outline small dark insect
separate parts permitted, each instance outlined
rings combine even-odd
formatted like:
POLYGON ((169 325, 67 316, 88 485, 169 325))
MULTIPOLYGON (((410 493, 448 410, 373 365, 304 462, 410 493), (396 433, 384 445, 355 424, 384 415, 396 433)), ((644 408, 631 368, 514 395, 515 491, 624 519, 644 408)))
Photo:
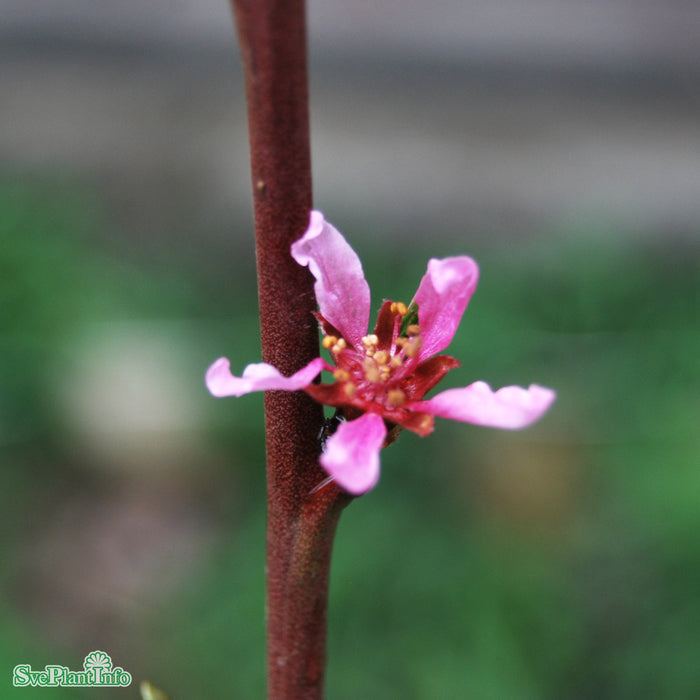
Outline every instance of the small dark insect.
POLYGON ((340 409, 337 408, 333 416, 324 420, 323 426, 319 432, 318 437, 321 447, 321 451, 325 452, 327 440, 334 434, 342 422, 346 421, 340 409))

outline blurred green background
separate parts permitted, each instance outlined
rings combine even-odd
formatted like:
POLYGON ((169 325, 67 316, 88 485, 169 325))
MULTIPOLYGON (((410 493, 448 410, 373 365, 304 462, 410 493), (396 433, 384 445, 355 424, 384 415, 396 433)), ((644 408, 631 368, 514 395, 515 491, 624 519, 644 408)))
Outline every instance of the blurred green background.
MULTIPOLYGON (((537 383, 557 389, 558 400, 546 418, 528 431, 508 433, 440 421, 430 439, 407 434, 383 453, 379 487, 350 506, 340 521, 332 570, 327 687, 329 699, 697 698, 700 693, 700 329, 698 325, 698 228, 692 203, 679 213, 674 199, 687 185, 677 160, 700 141, 691 95, 668 75, 631 75, 608 63, 582 75, 566 65, 551 70, 406 58, 312 57, 317 203, 359 251, 377 308, 384 297, 410 301, 430 257, 469 253, 480 263, 481 280, 449 352, 463 362, 441 388, 485 380, 494 385, 537 383), (457 155, 442 154, 452 166, 471 142, 483 148, 473 178, 486 170, 489 201, 462 203, 401 170, 405 162, 420 172, 422 156, 453 143, 457 155), (669 156, 641 162, 615 135, 649 134, 672 113, 686 139, 670 156, 663 140, 645 145, 669 156), (571 145, 592 119, 602 127, 587 167, 588 189, 566 180, 571 145), (509 164, 489 161, 490 148, 514 158, 514 167, 555 168, 521 202, 510 199, 509 164), (404 133, 383 173, 369 154, 354 154, 368 110, 379 110, 366 143, 404 133), (369 168, 351 187, 329 165, 328 147, 369 168), (610 164, 594 155, 613 151, 621 178, 607 201, 590 194, 610 164), (362 198, 374 177, 400 180, 384 204, 362 198), (643 191, 656 177, 670 195, 651 204, 643 191), (528 131, 541 115, 556 131, 528 131), (438 198, 423 207, 426 190, 438 198)), ((33 44, 23 35, 6 44, 15 109, 37 128, 34 151, 30 130, 8 120, 0 175, 0 479, 0 697, 138 697, 137 682, 146 677, 176 698, 264 697, 264 440, 261 396, 214 401, 203 388, 203 373, 213 358, 231 356, 235 372, 260 358, 241 84, 233 48, 152 51, 124 44, 88 44, 61 37, 33 44), (11 669, 18 663, 66 665, 77 670, 92 649, 104 650, 136 680, 125 690, 11 689, 11 669), (49 104, 31 106, 21 75, 45 80, 49 104), (200 130, 211 109, 222 119, 200 130), (70 89, 52 88, 58 75, 70 89)))

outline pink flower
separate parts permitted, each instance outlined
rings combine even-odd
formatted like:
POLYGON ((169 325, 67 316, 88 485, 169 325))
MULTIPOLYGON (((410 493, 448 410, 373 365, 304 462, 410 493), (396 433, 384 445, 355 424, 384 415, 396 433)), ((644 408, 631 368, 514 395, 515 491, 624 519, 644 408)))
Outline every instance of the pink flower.
POLYGON ((494 428, 522 429, 542 417, 554 400, 555 392, 534 384, 527 389, 513 385, 496 391, 480 380, 464 388, 448 389, 427 400, 423 398, 458 362, 455 358, 437 354, 449 345, 478 281, 478 266, 467 256, 431 260, 411 304, 384 300, 373 333, 367 334, 370 311, 370 293, 359 258, 341 234, 314 210, 306 234, 292 245, 291 254, 300 265, 308 266, 315 279, 315 292, 319 307, 317 315, 324 335, 323 346, 329 351, 334 366, 319 357, 288 378, 268 363, 248 365, 240 378, 231 374, 229 360, 220 357, 208 370, 205 384, 214 396, 238 396, 260 390, 303 390, 324 405, 336 407, 343 420, 326 442, 320 458, 321 465, 340 486, 356 496, 373 488, 379 477, 379 452, 404 428, 423 436, 433 431, 435 415, 494 428), (313 380, 323 370, 333 373, 334 383, 313 384, 313 380))

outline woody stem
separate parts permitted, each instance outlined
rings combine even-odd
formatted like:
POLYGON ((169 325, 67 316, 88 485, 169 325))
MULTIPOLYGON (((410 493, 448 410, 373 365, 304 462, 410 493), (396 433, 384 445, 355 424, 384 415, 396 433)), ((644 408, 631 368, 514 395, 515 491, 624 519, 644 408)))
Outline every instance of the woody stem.
MULTIPOLYGON (((289 247, 307 228, 312 203, 304 0, 232 0, 245 73, 254 209, 259 303, 263 360, 289 376, 319 355, 318 332, 312 313, 316 308, 312 275, 292 259, 289 247)), ((268 503, 267 558, 268 699, 273 700, 315 700, 323 697, 327 598, 331 548, 338 517, 348 498, 333 483, 310 496, 311 492, 325 477, 318 463, 319 445, 318 437, 323 421, 322 407, 303 393, 265 392, 268 503)))

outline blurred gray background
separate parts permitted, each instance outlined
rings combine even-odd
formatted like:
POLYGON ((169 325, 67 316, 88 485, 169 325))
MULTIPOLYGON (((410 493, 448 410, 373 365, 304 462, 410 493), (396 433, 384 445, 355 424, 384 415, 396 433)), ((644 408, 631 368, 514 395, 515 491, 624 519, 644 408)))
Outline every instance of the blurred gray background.
MULTIPOLYGON (((428 226, 503 236, 544 229, 591 209, 648 229, 690 229, 700 210, 698 155, 700 151, 700 5, 692 1, 575 0, 400 2, 309 2, 315 203, 326 211, 368 216, 390 214, 394 222, 415 222, 416 212, 428 226)), ((249 208, 245 114, 231 13, 224 0, 122 0, 118 2, 5 0, 0 3, 0 45, 2 49, 0 157, 24 168, 52 166, 89 173, 106 185, 129 224, 163 235, 177 225, 211 232, 211 221, 227 221, 249 208)))

